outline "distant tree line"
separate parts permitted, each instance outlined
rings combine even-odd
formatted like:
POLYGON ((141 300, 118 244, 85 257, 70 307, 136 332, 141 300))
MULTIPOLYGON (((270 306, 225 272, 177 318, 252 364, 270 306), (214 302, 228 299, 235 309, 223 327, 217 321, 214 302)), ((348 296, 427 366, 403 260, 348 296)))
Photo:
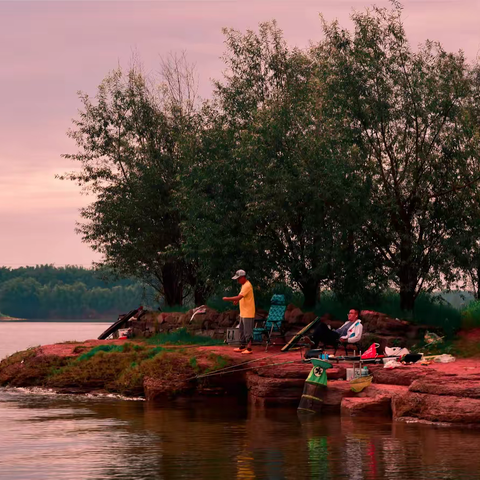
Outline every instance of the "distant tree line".
POLYGON ((4 267, 0 268, 0 310, 3 314, 15 317, 32 319, 73 318, 82 319, 104 316, 116 317, 117 314, 124 313, 138 307, 145 299, 145 288, 136 280, 125 279, 116 281, 106 279, 107 272, 98 271, 72 266, 58 268, 48 265, 11 269, 4 267))
POLYGON ((121 276, 136 278, 156 289, 168 305, 181 305, 187 296, 201 303, 239 268, 245 269, 260 287, 282 281, 302 291, 306 306, 314 306, 322 289, 328 289, 341 299, 355 302, 374 297, 390 287, 399 292, 402 311, 412 312, 419 293, 468 279, 478 293, 480 265, 479 151, 480 139, 480 66, 468 62, 462 53, 447 53, 440 44, 429 41, 412 50, 403 27, 401 5, 393 0, 391 9, 373 7, 352 15, 353 31, 322 20, 324 39, 303 50, 289 47, 275 22, 261 24, 257 32, 225 29, 224 79, 215 82, 212 98, 204 102, 196 96, 195 73, 183 56, 172 56, 163 62, 161 79, 147 77, 136 64, 126 72, 118 69, 107 75, 94 98, 81 93, 82 108, 69 134, 76 142, 78 152, 64 156, 80 164, 81 169, 60 178, 72 180, 93 196, 91 205, 82 210, 79 231, 84 241, 103 255, 102 265, 121 276))

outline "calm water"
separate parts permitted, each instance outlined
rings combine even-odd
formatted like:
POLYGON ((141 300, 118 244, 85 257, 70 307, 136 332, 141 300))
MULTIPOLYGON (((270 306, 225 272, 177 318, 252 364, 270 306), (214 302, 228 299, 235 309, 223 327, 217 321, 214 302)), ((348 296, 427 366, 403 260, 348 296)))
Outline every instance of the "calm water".
MULTIPOLYGON (((0 479, 16 480, 33 479, 84 480, 117 479, 133 480, 160 479, 326 479, 449 480, 480 479, 480 431, 440 428, 326 416, 307 421, 300 419, 294 410, 249 410, 231 400, 213 399, 210 406, 185 402, 169 408, 138 401, 38 394, 17 390, 0 390, 0 479)), ((93 337, 92 332, 104 327, 97 324, 71 325, 74 339, 93 337)), ((47 343, 39 337, 37 343, 47 343)))
POLYGON ((43 322, 39 321, 31 322, 4 322, 0 321, 0 360, 6 356, 21 350, 40 345, 58 343, 68 341, 83 341, 89 339, 96 339, 113 321, 111 322, 64 322, 60 321, 50 322, 43 322))

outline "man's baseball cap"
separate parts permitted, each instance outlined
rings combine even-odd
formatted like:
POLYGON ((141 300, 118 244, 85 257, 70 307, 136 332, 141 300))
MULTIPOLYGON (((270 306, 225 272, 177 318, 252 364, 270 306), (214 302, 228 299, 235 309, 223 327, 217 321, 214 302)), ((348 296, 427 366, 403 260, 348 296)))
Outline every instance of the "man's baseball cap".
POLYGON ((246 272, 245 271, 240 269, 241 270, 237 270, 235 274, 232 278, 234 280, 235 280, 241 277, 245 277, 246 276, 246 272))

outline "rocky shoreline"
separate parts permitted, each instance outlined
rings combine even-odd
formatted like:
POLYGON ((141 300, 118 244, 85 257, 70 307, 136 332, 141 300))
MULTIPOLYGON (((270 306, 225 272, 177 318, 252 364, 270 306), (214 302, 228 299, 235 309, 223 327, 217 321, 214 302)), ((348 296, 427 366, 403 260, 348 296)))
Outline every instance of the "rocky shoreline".
MULTIPOLYGON (((39 347, 15 354, 0 362, 0 386, 29 387, 46 387, 60 393, 117 393, 129 396, 142 396, 148 401, 171 401, 176 398, 193 397, 207 399, 212 396, 231 395, 243 398, 256 408, 297 407, 312 365, 302 362, 300 351, 283 353, 275 345, 266 352, 260 347, 247 358, 233 352, 229 346, 194 347, 190 346, 153 347, 123 340, 105 341, 92 340, 87 342, 59 344, 39 347), (197 375, 246 362, 251 362, 239 372, 215 375, 197 379, 197 375)), ((350 417, 384 417, 403 422, 429 422, 440 425, 480 426, 480 358, 458 360, 450 364, 432 364, 428 366, 410 365, 388 370, 379 365, 369 367, 374 382, 361 393, 352 393, 349 383, 344 380, 347 364, 338 364, 328 371, 328 384, 323 401, 323 411, 350 417)))
MULTIPOLYGON (((410 365, 391 370, 385 370, 381 364, 369 367, 373 380, 372 384, 360 393, 351 392, 349 383, 339 378, 345 378, 344 366, 339 366, 327 371, 329 382, 323 398, 323 411, 339 413, 343 416, 388 417, 397 421, 412 422, 425 421, 440 424, 480 425, 480 360, 458 360, 455 365, 432 365, 425 367, 410 365)), ((255 405, 270 407, 284 405, 297 406, 308 370, 301 372, 297 370, 274 375, 269 371, 248 373, 247 381, 251 402, 255 405)))

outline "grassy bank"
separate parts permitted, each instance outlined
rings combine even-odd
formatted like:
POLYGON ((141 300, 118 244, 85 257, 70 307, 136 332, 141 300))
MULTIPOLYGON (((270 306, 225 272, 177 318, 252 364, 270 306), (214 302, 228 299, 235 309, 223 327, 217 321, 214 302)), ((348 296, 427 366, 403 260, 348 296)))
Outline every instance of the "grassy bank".
POLYGON ((155 337, 143 343, 126 343, 122 345, 110 344, 100 345, 93 348, 79 344, 72 350, 76 358, 51 355, 43 355, 38 348, 16 353, 0 362, 0 386, 29 387, 35 386, 60 390, 86 392, 98 390, 132 396, 141 396, 145 395, 144 384, 146 379, 157 379, 161 382, 155 388, 167 397, 189 391, 196 386, 191 380, 196 375, 221 368, 229 364, 229 360, 219 355, 198 351, 195 347, 215 342, 205 337, 199 341, 197 337, 188 335, 184 330, 173 334, 155 337), (182 346, 173 346, 182 341, 182 346))

